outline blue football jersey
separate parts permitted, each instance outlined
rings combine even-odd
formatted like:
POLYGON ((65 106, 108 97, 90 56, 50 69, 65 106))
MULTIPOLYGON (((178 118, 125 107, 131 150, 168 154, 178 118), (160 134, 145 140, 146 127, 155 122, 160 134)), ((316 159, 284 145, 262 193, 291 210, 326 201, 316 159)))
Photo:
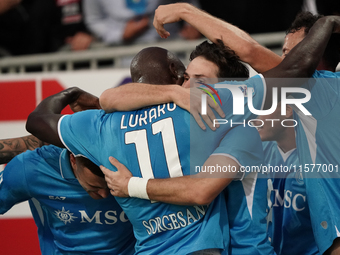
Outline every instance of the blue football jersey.
POLYGON ((316 71, 310 81, 303 86, 311 92, 311 99, 302 105, 312 114, 311 116, 305 115, 299 110, 294 108, 296 118, 298 122, 296 129, 297 150, 302 169, 303 177, 307 192, 307 198, 311 214, 311 220, 316 242, 319 249, 320 253, 324 253, 332 244, 334 239, 340 236, 340 206, 339 201, 340 177, 339 170, 340 160, 338 152, 340 148, 339 144, 340 136, 338 129, 340 122, 339 116, 340 106, 340 72, 335 73, 327 71, 316 71))
POLYGON ((2 214, 9 210, 12 206, 23 201, 29 200, 33 217, 38 227, 38 235, 42 254, 134 254, 135 239, 133 235, 132 227, 127 217, 113 196, 99 200, 94 200, 81 186, 73 173, 67 151, 51 145, 23 153, 13 159, 5 168, 1 174, 0 193, 0 213, 2 214))
MULTIPOLYGON (((306 189, 306 194, 311 215, 312 226, 316 243, 320 253, 324 253, 332 244, 335 238, 340 237, 340 214, 338 213, 340 210, 338 191, 340 189, 339 168, 340 159, 338 155, 340 135, 338 131, 339 121, 338 114, 340 110, 339 90, 340 88, 340 72, 335 73, 327 71, 315 71, 312 78, 305 84, 301 87, 308 89, 311 93, 311 99, 302 105, 313 115, 304 115, 295 105, 291 105, 294 111, 294 118, 297 122, 296 128, 296 135, 297 151, 302 171, 302 177, 304 181, 306 189)), ((248 82, 256 86, 255 83, 260 82, 266 82, 262 80, 249 78, 248 82)), ((305 97, 301 94, 291 94, 294 98, 305 97)))
POLYGON ((306 190, 305 183, 299 168, 299 162, 296 148, 285 153, 278 147, 275 141, 263 143, 265 158, 265 164, 268 165, 268 169, 275 166, 287 166, 289 172, 279 172, 271 171, 267 173, 268 180, 271 184, 269 206, 272 210, 269 231, 272 244, 276 253, 282 255, 287 254, 299 254, 303 255, 320 254, 316 245, 311 222, 309 206, 306 196, 306 190), (299 240, 298 245, 296 240, 299 240))
MULTIPOLYGON (((134 176, 146 178, 166 178, 187 175, 194 173, 197 166, 201 166, 216 148, 225 134, 231 129, 231 125, 223 125, 215 132, 208 129, 204 131, 200 129, 189 113, 173 104, 165 104, 130 112, 106 114, 100 110, 85 111, 63 117, 59 123, 59 131, 60 137, 66 147, 76 155, 83 155, 99 165, 115 170, 108 160, 109 156, 114 156, 130 170, 134 176)), ((154 203, 147 200, 132 198, 116 198, 128 216, 134 228, 134 232, 137 240, 136 248, 137 254, 189 254, 196 251, 213 248, 225 249, 229 242, 228 221, 223 193, 208 206, 183 206, 160 203, 154 203)), ((223 100, 222 108, 228 116, 233 117, 232 108, 232 97, 229 89, 219 89, 220 95, 223 100)), ((263 101, 264 86, 261 84, 253 89, 254 104, 261 108, 263 101)), ((234 119, 254 117, 247 112, 246 116, 238 116, 234 119)), ((246 85, 235 83, 236 88, 244 89, 246 85)))
POLYGON ((222 141, 219 147, 214 151, 213 155, 224 155, 233 159, 240 165, 244 175, 241 179, 232 181, 225 190, 229 220, 231 242, 229 254, 274 254, 274 251, 268 239, 267 230, 267 214, 266 209, 267 201, 266 197, 267 191, 267 181, 263 178, 258 178, 264 158, 263 154, 262 143, 258 131, 254 128, 249 126, 244 128, 239 126, 229 131, 222 141))

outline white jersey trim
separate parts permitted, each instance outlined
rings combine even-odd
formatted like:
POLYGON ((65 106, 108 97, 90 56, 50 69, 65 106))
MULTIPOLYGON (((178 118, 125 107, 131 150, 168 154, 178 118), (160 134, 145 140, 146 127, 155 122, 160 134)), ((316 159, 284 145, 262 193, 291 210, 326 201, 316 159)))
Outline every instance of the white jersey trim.
POLYGON ((34 205, 34 206, 36 209, 41 222, 44 227, 44 216, 43 211, 41 207, 40 203, 37 199, 33 198, 31 200, 34 205))
POLYGON ((257 172, 251 172, 253 173, 249 173, 246 178, 245 177, 242 181, 243 188, 246 196, 247 205, 251 219, 252 217, 252 208, 253 206, 255 189, 257 180, 258 174, 257 172))
POLYGON ((58 124, 58 135, 61 141, 67 150, 71 152, 71 151, 65 143, 62 137, 61 132, 61 127, 60 129, 62 119, 67 115, 64 115, 59 119, 58 124))
MULTIPOLYGON (((240 167, 241 168, 242 166, 240 162, 233 156, 229 154, 223 153, 214 153, 210 155, 219 156, 224 156, 229 158, 235 161, 240 167)), ((243 172, 241 172, 239 173, 243 175, 240 177, 239 178, 239 174, 236 176, 234 180, 242 181, 244 179, 245 175, 245 171, 243 172)))
POLYGON ((310 155, 313 163, 315 164, 316 157, 317 151, 316 134, 317 124, 317 120, 311 115, 306 115, 299 109, 294 105, 291 105, 292 108, 298 116, 301 122, 308 144, 310 155))
POLYGON ((88 158, 86 157, 85 156, 81 154, 77 154, 77 155, 72 152, 68 146, 67 146, 62 137, 61 133, 60 129, 61 131, 60 125, 61 127, 61 123, 62 119, 67 115, 64 115, 59 119, 58 124, 58 135, 61 141, 67 150, 72 153, 75 157, 79 157, 79 156, 83 157, 88 158))
POLYGON ((295 150, 297 148, 294 148, 285 153, 286 152, 283 152, 281 148, 277 145, 279 152, 281 155, 284 162, 286 162, 286 161, 289 157, 295 150))
POLYGON ((65 179, 64 174, 63 176, 62 165, 61 163, 63 162, 61 162, 62 158, 62 152, 59 157, 59 167, 60 173, 62 178, 65 179))

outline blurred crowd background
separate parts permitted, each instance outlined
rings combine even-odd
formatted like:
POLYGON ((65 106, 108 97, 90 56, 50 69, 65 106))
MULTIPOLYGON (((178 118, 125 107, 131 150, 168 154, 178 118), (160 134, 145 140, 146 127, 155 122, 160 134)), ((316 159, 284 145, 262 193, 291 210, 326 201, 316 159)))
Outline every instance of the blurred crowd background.
MULTIPOLYGON (((340 14, 340 0, 208 0, 189 0, 185 1, 159 0, 1 0, 0 5, 0 57, 54 52, 64 49, 75 51, 86 50, 99 43, 109 47, 142 43, 150 43, 161 40, 152 25, 154 12, 158 5, 179 2, 187 2, 199 7, 209 13, 235 25, 251 34, 273 32, 286 30, 298 12, 302 10, 308 10, 312 12, 326 15, 335 14, 340 14)), ((191 26, 183 22, 168 25, 167 30, 171 32, 171 38, 187 40, 199 39, 202 35, 191 26)))

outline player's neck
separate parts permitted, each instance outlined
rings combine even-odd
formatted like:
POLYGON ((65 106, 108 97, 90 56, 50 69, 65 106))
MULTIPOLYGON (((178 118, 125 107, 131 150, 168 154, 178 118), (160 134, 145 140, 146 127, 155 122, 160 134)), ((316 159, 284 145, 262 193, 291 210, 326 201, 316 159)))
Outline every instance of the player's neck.
POLYGON ((284 153, 285 153, 295 148, 296 148, 295 133, 294 128, 287 128, 283 134, 276 140, 277 144, 284 153))

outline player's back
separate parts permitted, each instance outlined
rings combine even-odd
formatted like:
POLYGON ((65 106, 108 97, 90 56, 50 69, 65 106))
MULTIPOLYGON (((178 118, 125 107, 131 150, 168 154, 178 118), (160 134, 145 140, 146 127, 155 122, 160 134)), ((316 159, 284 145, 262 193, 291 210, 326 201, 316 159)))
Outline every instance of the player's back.
MULTIPOLYGON (((237 124, 222 125, 214 132, 209 129, 202 131, 189 113, 170 103, 132 112, 106 114, 102 111, 86 111, 63 117, 59 124, 59 131, 60 137, 66 147, 75 154, 84 155, 97 164, 113 169, 108 156, 114 156, 130 170, 134 176, 148 178, 152 177, 159 178, 173 177, 195 173, 196 167, 202 166, 205 161, 218 146, 221 140, 228 131, 237 124)), ((137 252, 146 253, 164 254, 177 253, 180 248, 182 255, 198 250, 213 248, 227 248, 225 243, 229 241, 229 233, 220 236, 226 231, 227 216, 223 194, 220 194, 210 206, 189 207, 150 202, 142 199, 130 198, 117 199, 133 224, 137 242, 137 252)), ((233 115, 233 96, 230 90, 222 86, 221 90, 217 89, 222 102, 221 106, 226 116, 226 120, 245 124, 250 119, 255 116, 245 108, 245 115, 233 115)), ((253 99, 254 105, 257 109, 262 109, 265 86, 261 83, 255 83, 252 94, 248 95, 247 86, 242 82, 233 82, 234 89, 246 97, 241 103, 247 108, 245 102, 250 95, 253 99)), ((262 80, 261 75, 255 79, 262 80)))
MULTIPOLYGON (((108 160, 109 156, 114 156, 130 170, 134 176, 148 178, 164 178, 181 176, 190 174, 190 140, 203 150, 198 164, 203 164, 219 143, 219 135, 208 147, 203 139, 190 139, 190 117, 189 113, 173 104, 165 104, 145 109, 131 112, 106 114, 102 111, 88 111, 81 114, 65 117, 61 122, 61 137, 72 152, 82 154, 98 164, 102 163, 105 166, 112 169, 112 166, 108 160), (85 133, 71 137, 70 133, 74 134, 73 127, 67 127, 68 118, 73 118, 72 122, 83 127, 82 120, 92 119, 86 129, 81 130, 85 133), (90 133, 97 134, 89 137, 90 133)), ((118 202, 126 213, 134 228, 134 232, 137 240, 136 251, 141 254, 189 254, 195 251, 214 248, 224 249, 229 241, 228 222, 224 198, 222 193, 208 206, 185 206, 162 203, 136 198, 117 198, 118 202)), ((197 131, 204 135, 204 131, 200 130, 195 124, 197 131)))
MULTIPOLYGON (((0 186, 2 195, 6 195, 6 190, 16 195, 4 199, 5 203, 0 206, 0 212, 3 209, 8 210, 13 203, 30 199, 30 207, 38 229, 39 240, 42 254, 91 254, 95 253, 112 254, 132 254, 135 241, 132 231, 132 227, 121 208, 113 197, 97 200, 92 199, 80 184, 73 174, 68 153, 63 149, 50 145, 23 153, 13 159, 6 167, 4 171, 5 182, 0 186), (97 238, 99 233, 102 239, 97 238), (96 237, 96 242, 92 242, 96 237)), ((1 195, 0 200, 3 200, 1 195)))

